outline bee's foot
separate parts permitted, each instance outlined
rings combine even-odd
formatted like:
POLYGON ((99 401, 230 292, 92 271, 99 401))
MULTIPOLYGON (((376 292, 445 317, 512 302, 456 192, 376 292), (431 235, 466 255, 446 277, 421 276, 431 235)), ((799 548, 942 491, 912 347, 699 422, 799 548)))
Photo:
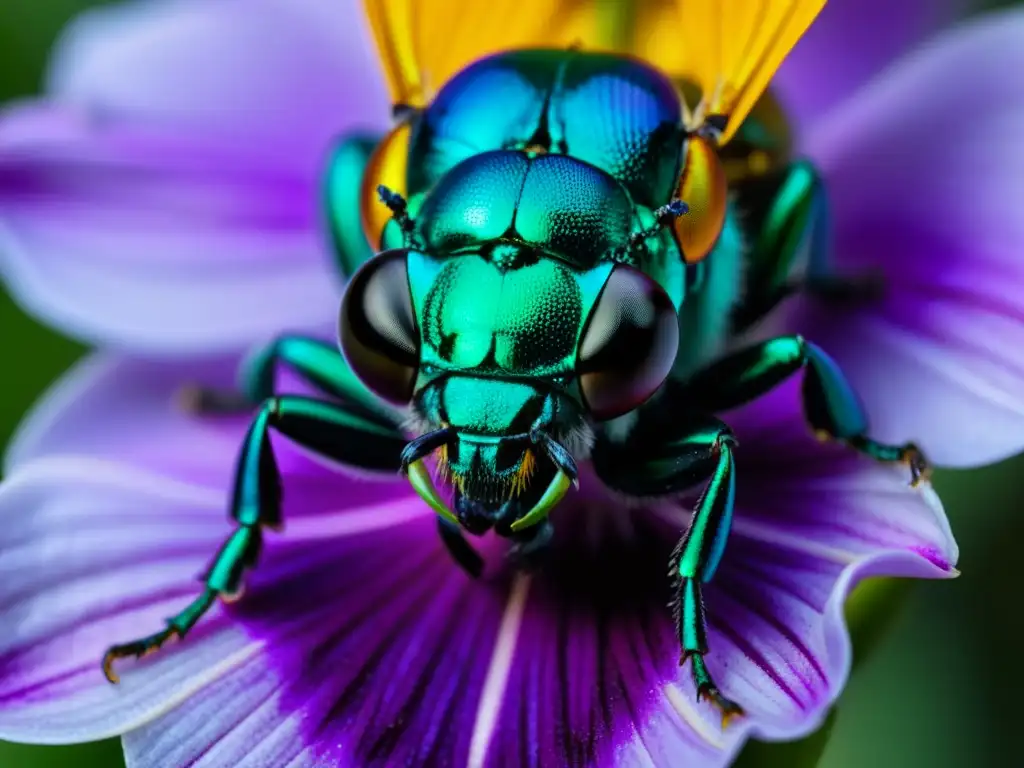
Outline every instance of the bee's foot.
POLYGON ((707 700, 720 712, 723 731, 732 720, 745 714, 743 709, 736 703, 722 695, 718 688, 712 679, 705 663, 703 653, 698 651, 684 651, 680 659, 680 665, 685 664, 686 660, 691 660, 694 680, 697 690, 697 701, 707 700))
POLYGON ((178 637, 179 633, 176 627, 170 626, 166 629, 153 635, 126 643, 112 646, 105 653, 101 663, 102 671, 109 682, 115 684, 119 683, 119 677, 113 668, 114 660, 131 657, 141 658, 156 652, 170 639, 178 637))
POLYGON ((697 696, 698 701, 703 700, 709 701, 721 714, 721 723, 723 731, 735 718, 744 716, 744 711, 738 704, 723 696, 717 688, 712 683, 705 683, 698 688, 697 696))
POLYGON ((923 482, 927 482, 930 478, 932 470, 930 463, 920 449, 914 443, 908 443, 903 449, 901 457, 901 461, 908 466, 911 474, 911 487, 917 487, 923 482))

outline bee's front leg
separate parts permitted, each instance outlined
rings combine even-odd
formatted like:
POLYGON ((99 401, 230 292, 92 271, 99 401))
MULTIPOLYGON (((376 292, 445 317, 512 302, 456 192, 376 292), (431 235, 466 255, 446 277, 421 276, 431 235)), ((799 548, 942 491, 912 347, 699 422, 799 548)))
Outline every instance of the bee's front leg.
POLYGON ((705 657, 709 651, 701 585, 711 581, 723 556, 730 529, 735 495, 734 438, 726 425, 714 418, 683 420, 650 419, 641 421, 625 441, 620 443, 599 439, 593 450, 594 469, 605 484, 631 496, 648 497, 677 493, 705 481, 706 485, 698 501, 688 528, 674 551, 671 562, 672 575, 677 579, 676 614, 678 636, 681 644, 681 665, 690 660, 698 697, 708 699, 721 711, 724 725, 730 718, 742 714, 742 709, 722 694, 707 668, 705 657))
POLYGON ((232 599, 241 593, 245 572, 256 566, 262 546, 264 530, 282 526, 281 479, 270 438, 272 430, 298 445, 334 462, 374 471, 393 471, 399 467, 404 438, 401 434, 342 406, 310 398, 285 395, 268 399, 261 405, 252 421, 239 453, 230 505, 231 516, 236 526, 224 541, 205 574, 203 591, 181 611, 169 619, 162 631, 111 646, 102 659, 102 670, 109 681, 117 683, 118 677, 113 667, 116 659, 145 656, 157 651, 169 640, 183 638, 212 606, 217 598, 232 599))
POLYGON ((439 515, 436 518, 440 537, 446 548, 453 559, 471 578, 478 578, 482 574, 484 566, 483 558, 479 554, 466 539, 460 526, 439 515))

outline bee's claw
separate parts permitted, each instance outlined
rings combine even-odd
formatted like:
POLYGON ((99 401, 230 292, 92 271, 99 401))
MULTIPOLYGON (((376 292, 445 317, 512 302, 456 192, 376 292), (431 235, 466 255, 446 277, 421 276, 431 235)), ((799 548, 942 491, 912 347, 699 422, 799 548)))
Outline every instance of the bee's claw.
POLYGON ((738 704, 723 696, 711 678, 706 666, 703 653, 696 650, 683 650, 680 659, 681 666, 689 660, 692 665, 697 692, 697 701, 707 700, 720 712, 723 731, 733 719, 744 716, 745 712, 738 704))
POLYGON ((169 640, 179 636, 177 628, 169 625, 165 630, 150 636, 126 643, 112 646, 106 650, 101 662, 101 667, 104 675, 109 682, 113 684, 119 683, 120 679, 113 666, 116 659, 133 657, 139 659, 157 651, 169 640))
POLYGON ((923 482, 927 482, 930 478, 932 469, 930 463, 920 449, 914 443, 910 443, 905 446, 900 460, 907 465, 911 474, 911 487, 917 487, 923 482))
POLYGON ((734 719, 745 716, 745 712, 739 705, 723 696, 714 685, 709 683, 698 687, 697 696, 698 701, 703 700, 709 701, 721 713, 721 726, 724 731, 734 719))

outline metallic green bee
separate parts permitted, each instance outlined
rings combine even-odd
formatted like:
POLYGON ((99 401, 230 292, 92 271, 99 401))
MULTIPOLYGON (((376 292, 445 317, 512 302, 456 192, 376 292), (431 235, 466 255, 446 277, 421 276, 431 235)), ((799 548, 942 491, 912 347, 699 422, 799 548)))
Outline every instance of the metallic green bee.
MULTIPOLYGON (((705 666, 707 647, 701 585, 713 578, 728 539, 735 485, 734 436, 716 414, 759 397, 792 375, 802 375, 805 414, 814 431, 882 461, 907 462, 915 483, 927 467, 914 445, 884 445, 871 440, 856 396, 828 354, 800 336, 785 336, 733 351, 729 343, 795 289, 841 292, 849 286, 826 271, 826 200, 813 167, 790 157, 783 122, 771 99, 742 88, 691 113, 684 104, 687 89, 646 63, 627 56, 570 48, 512 50, 485 56, 456 73, 430 101, 398 108, 399 124, 383 141, 355 137, 339 146, 331 165, 326 201, 339 264, 350 277, 340 312, 340 349, 313 339, 286 336, 257 356, 243 374, 245 395, 260 405, 241 449, 231 510, 238 527, 212 562, 204 593, 161 633, 110 649, 103 663, 109 677, 115 657, 143 654, 188 631, 219 595, 233 595, 259 554, 262 527, 280 524, 280 480, 268 439, 271 428, 323 457, 352 467, 403 472, 437 517, 441 537, 465 571, 478 575, 483 562, 464 536, 492 530, 513 540, 521 557, 536 557, 553 535, 550 514, 578 479, 578 462, 588 460, 604 485, 632 497, 656 497, 706 485, 674 558, 682 659, 691 661, 697 689, 729 716, 740 708, 720 695, 705 666), (274 394, 274 373, 283 363, 328 396, 323 399, 274 394), (438 490, 425 463, 435 452, 452 501, 438 490)), ((379 5, 370 8, 378 35, 396 24, 379 5)), ((807 18, 789 44, 798 37, 822 4, 804 3, 807 18)), ((773 68, 785 53, 769 47, 763 59, 773 68)))

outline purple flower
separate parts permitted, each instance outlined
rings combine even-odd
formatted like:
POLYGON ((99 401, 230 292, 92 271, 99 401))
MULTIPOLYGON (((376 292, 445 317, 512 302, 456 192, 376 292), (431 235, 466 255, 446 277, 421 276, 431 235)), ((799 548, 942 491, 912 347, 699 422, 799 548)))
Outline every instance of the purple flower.
MULTIPOLYGON (((245 420, 188 416, 173 405, 183 382, 228 386, 241 349, 282 330, 323 331, 334 318, 339 297, 316 216, 317 171, 328 141, 339 132, 386 123, 386 99, 353 13, 324 0, 177 2, 89 14, 60 45, 47 102, 14 108, 0 123, 0 227, 4 272, 25 304, 68 330, 117 348, 82 363, 31 415, 11 449, 0 494, 0 622, 0 738, 45 743, 82 741, 123 733, 130 765, 590 765, 722 765, 748 737, 793 738, 815 729, 842 688, 851 662, 842 604, 853 584, 871 575, 939 577, 955 574, 956 547, 934 493, 908 489, 905 475, 807 437, 793 385, 727 417, 739 437, 737 520, 719 574, 707 592, 711 673, 749 715, 724 732, 679 665, 664 567, 693 500, 681 499, 624 512, 588 482, 558 510, 559 537, 551 566, 528 577, 508 570, 494 541, 484 582, 468 580, 439 543, 430 511, 402 484, 335 474, 281 444, 287 534, 272 537, 241 601, 214 609, 179 647, 122 667, 123 684, 109 687, 97 667, 106 646, 156 629, 197 592, 196 577, 231 526, 223 512, 245 420)), ((939 464, 963 466, 996 460, 1024 446, 1024 412, 1013 394, 1024 390, 1024 263, 1016 256, 1024 237, 1012 204, 1024 180, 1014 154, 1024 94, 1014 74, 1024 63, 1024 14, 1000 14, 941 37, 846 99, 819 78, 828 63, 855 59, 840 79, 844 92, 878 69, 915 31, 917 4, 906 1, 884 25, 897 41, 868 51, 851 26, 872 27, 893 4, 835 2, 787 66, 779 85, 804 127, 803 149, 823 167, 835 207, 838 258, 846 268, 882 267, 891 288, 881 308, 839 311, 796 303, 779 322, 811 336, 837 357, 865 397, 880 439, 917 439, 939 464)))

